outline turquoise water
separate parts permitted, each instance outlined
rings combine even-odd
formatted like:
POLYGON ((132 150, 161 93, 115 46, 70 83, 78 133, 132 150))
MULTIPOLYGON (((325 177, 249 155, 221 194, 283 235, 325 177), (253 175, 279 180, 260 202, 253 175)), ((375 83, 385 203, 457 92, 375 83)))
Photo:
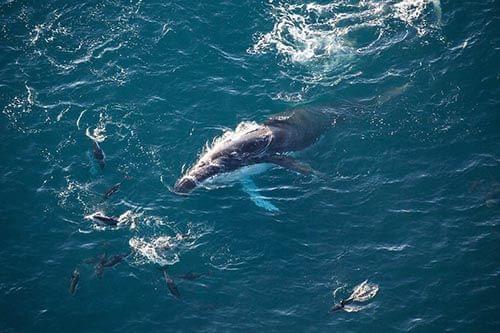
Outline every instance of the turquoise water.
POLYGON ((497 1, 455 1, 423 0, 306 2, 256 1, 32 1, 0 1, 0 157, 0 237, 0 332, 155 332, 163 331, 327 332, 495 332, 499 330, 500 116, 499 8, 497 1), (319 106, 343 109, 346 117, 316 143, 296 156, 327 177, 302 176, 277 167, 252 177, 257 189, 279 212, 257 206, 238 181, 197 190, 187 197, 172 195, 170 188, 213 138, 245 121, 261 122, 282 111, 319 106), (329 313, 331 307, 349 295, 355 286, 366 280, 379 286, 376 296, 348 311, 329 313), (132 252, 130 256, 100 275, 89 258, 132 252), (98 212, 123 218, 120 227, 100 227, 85 216, 98 212), (99 141, 106 156, 104 170, 93 160, 90 136, 99 141), (159 266, 167 266, 181 295, 180 301, 170 294, 159 266), (71 274, 78 267, 81 278, 74 296, 68 292, 71 274), (101 194, 120 181, 122 187, 106 201, 101 194), (205 274, 192 282, 177 277, 189 271, 205 274))

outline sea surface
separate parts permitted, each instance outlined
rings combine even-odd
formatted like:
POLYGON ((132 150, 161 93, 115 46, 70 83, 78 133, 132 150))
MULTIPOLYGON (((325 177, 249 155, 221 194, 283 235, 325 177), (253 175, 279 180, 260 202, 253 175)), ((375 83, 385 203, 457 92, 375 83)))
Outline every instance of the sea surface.
POLYGON ((56 0, 0 0, 0 332, 500 332, 500 5, 498 1, 410 0, 266 1, 56 0), (325 176, 305 176, 277 167, 252 177, 259 194, 279 211, 258 207, 237 179, 222 185, 201 187, 186 197, 171 193, 173 184, 214 140, 244 121, 262 122, 283 111, 319 107, 342 110, 344 117, 317 142, 295 156, 325 176), (373 297, 331 314, 330 310, 364 281, 379 289, 373 297), (90 217, 96 213, 120 217, 119 226, 101 226, 90 217), (103 169, 92 155, 92 139, 106 154, 103 169), (102 260, 120 254, 128 256, 112 267, 102 267, 102 260), (174 281, 181 299, 174 297, 166 284, 165 273, 174 281), (75 268, 80 273, 76 290, 70 294, 70 279, 75 268), (118 191, 105 200, 103 192, 120 182, 118 191))

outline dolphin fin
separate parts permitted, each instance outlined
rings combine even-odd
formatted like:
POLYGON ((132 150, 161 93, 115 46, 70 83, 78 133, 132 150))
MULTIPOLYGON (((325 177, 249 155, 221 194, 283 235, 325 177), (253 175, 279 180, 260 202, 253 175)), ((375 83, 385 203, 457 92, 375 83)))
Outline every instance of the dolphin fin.
POLYGON ((263 208, 266 210, 273 212, 278 212, 279 210, 277 207, 267 200, 260 194, 257 186, 254 182, 250 177, 244 177, 240 179, 240 181, 243 187, 243 190, 249 195, 251 200, 259 207, 263 208))
POLYGON ((301 162, 289 156, 280 155, 276 155, 268 158, 266 160, 268 163, 272 163, 295 172, 306 175, 316 175, 322 177, 325 175, 315 170, 309 165, 307 163, 301 162))

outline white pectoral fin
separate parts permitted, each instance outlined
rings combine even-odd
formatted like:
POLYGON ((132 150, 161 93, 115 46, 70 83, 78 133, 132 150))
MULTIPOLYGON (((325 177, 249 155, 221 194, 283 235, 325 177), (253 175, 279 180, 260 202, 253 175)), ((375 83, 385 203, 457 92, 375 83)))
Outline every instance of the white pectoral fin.
POLYGON ((278 212, 279 210, 278 208, 260 194, 257 186, 250 177, 244 177, 240 179, 244 191, 249 195, 251 200, 258 206, 272 212, 278 212))

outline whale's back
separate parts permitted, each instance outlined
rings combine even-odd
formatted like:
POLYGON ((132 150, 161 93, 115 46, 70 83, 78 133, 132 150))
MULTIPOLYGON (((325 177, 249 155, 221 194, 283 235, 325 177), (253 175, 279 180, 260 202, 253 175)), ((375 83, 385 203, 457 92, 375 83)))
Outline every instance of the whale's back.
POLYGON ((264 123, 268 127, 272 128, 277 140, 276 141, 277 145, 276 150, 289 151, 295 151, 304 149, 318 140, 320 136, 332 126, 332 117, 326 111, 319 109, 298 109, 293 111, 274 116, 264 123))

